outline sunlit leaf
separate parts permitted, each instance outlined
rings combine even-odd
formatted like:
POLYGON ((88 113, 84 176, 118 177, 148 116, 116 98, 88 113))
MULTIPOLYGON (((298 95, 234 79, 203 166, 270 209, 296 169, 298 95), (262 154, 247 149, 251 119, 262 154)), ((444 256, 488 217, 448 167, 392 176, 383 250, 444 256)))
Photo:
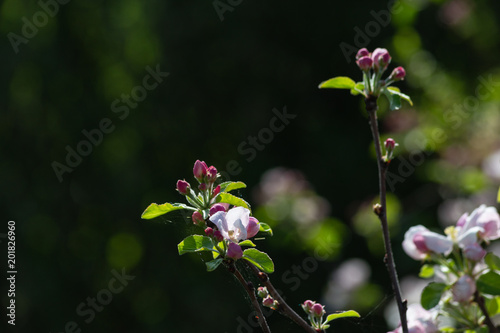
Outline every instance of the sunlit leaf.
POLYGON ((239 181, 237 182, 226 181, 228 182, 225 182, 220 184, 221 188, 220 191, 223 192, 230 192, 230 191, 247 187, 245 183, 239 181))
POLYGON ((220 193, 217 198, 216 202, 219 203, 227 203, 236 206, 241 206, 250 210, 250 205, 244 200, 231 194, 227 193, 220 193))
POLYGON ((267 254, 256 249, 251 248, 253 249, 246 249, 243 253, 243 258, 256 266, 261 270, 264 272, 269 273, 273 273, 274 271, 274 264, 272 260, 267 254))
POLYGON ((344 89, 352 89, 355 87, 356 83, 352 79, 348 77, 344 77, 340 76, 341 77, 335 77, 323 82, 319 85, 319 88, 325 88, 344 89))
POLYGON ((482 293, 496 296, 500 295, 500 275, 494 272, 490 271, 490 272, 484 274, 480 276, 476 283, 477 287, 478 290, 482 293))
POLYGON ((208 272, 215 270, 223 261, 222 257, 208 262, 206 262, 207 270, 208 272))
POLYGON ((270 234, 272 237, 273 233, 273 232, 271 228, 268 224, 261 222, 259 222, 260 226, 259 231, 262 232, 270 234))
POLYGON ((349 310, 343 312, 335 313, 328 315, 327 319, 326 320, 323 324, 325 324, 333 320, 341 318, 350 317, 360 317, 359 313, 353 310, 349 310))
POLYGON ((196 235, 187 236, 183 241, 178 244, 178 249, 179 255, 183 255, 183 254, 192 252, 211 251, 215 251, 214 246, 212 239, 206 236, 196 235))
POLYGON ((162 215, 173 211, 185 209, 193 210, 197 210, 195 208, 185 205, 186 204, 174 203, 175 204, 166 203, 159 205, 155 203, 151 203, 142 214, 141 217, 143 219, 151 219, 162 215))

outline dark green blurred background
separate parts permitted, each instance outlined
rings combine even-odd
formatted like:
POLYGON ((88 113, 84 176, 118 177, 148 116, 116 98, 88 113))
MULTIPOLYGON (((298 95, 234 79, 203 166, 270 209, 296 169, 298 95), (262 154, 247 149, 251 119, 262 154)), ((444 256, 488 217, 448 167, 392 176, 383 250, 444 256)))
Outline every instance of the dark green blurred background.
MULTIPOLYGON (((250 308, 242 288, 222 269, 207 274, 201 255, 178 256, 176 245, 190 232, 198 231, 179 214, 145 222, 139 217, 148 204, 182 201, 175 189, 177 178, 192 181, 193 162, 199 158, 223 171, 233 171, 229 178, 246 182, 249 188, 238 193, 252 203, 257 218, 274 226, 276 236, 259 241, 258 247, 270 254, 277 268, 271 279, 295 308, 307 298, 324 302, 329 312, 351 308, 362 313, 362 320, 343 320, 333 324, 331 331, 385 332, 388 328, 383 314, 393 298, 383 261, 380 227, 369 210, 379 188, 371 138, 361 99, 342 91, 316 89, 321 81, 340 74, 361 79, 352 54, 346 56, 339 45, 388 48, 393 58, 392 66, 405 66, 408 78, 397 86, 414 98, 414 108, 406 104, 401 110, 388 113, 386 101, 380 101, 382 136, 393 136, 400 144, 391 169, 395 178, 388 204, 397 266, 401 278, 417 275, 419 265, 404 254, 400 246, 405 230, 417 223, 439 230, 480 203, 494 204, 500 179, 500 135, 500 2, 492 0, 403 0, 392 4, 382 1, 183 1, 70 1, 66 3, 5 0, 0 9, 1 48, 0 113, 1 158, 0 171, 2 234, 7 232, 6 221, 15 220, 17 253, 16 324, 9 332, 63 332, 70 321, 86 332, 250 332, 247 320, 250 308), (67 148, 76 149, 93 150, 68 172, 55 173, 54 162, 66 165, 67 148), (284 109, 296 117, 271 138, 265 136, 275 113, 284 109), (114 271, 136 276, 117 294, 106 292, 114 271), (76 311, 78 306, 97 296, 108 302, 91 318, 76 311), (150 68, 170 73, 150 91, 141 88, 150 68), (85 146, 85 133, 98 128, 108 118, 109 132, 95 138, 96 145, 85 146), (351 289, 340 284, 345 261, 355 268, 346 276, 360 279, 351 289), (324 244, 331 254, 327 260, 310 261, 319 244, 324 244), (250 137, 261 134, 266 142, 250 153, 250 137), (120 99, 136 93, 141 101, 128 106, 120 99), (279 166, 296 172, 277 170, 260 184, 263 173, 279 166), (282 186, 280 192, 262 188, 275 181, 282 186), (305 263, 311 273, 293 273, 305 263)), ((300 332, 299 328, 275 314, 268 319, 273 332, 300 332)), ((2 306, 7 306, 7 288, 1 288, 2 306)), ((6 262, 6 240, 2 241, 2 262, 6 262)))

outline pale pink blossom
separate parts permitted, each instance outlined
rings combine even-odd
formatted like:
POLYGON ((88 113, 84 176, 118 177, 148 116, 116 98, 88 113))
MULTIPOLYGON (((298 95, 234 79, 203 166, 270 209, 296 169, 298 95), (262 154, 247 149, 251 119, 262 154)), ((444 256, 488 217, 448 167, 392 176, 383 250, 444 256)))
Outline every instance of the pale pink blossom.
POLYGON ((416 260, 422 260, 432 253, 438 253, 446 256, 450 254, 453 248, 453 242, 445 236, 432 232, 420 224, 416 226, 412 227, 405 233, 405 238, 403 242, 403 248, 408 255, 416 260))
POLYGON ((255 236, 256 232, 256 226, 260 225, 256 219, 250 220, 250 211, 243 207, 234 207, 227 212, 223 211, 219 211, 210 217, 210 221, 214 223, 220 231, 224 239, 237 243, 242 240, 255 236))
MULTIPOLYGON (((420 304, 415 304, 408 305, 407 316, 408 329, 410 333, 435 333, 439 332, 437 325, 437 321, 433 312, 425 310, 420 304)), ((387 333, 402 333, 402 328, 400 324, 395 330, 387 333)))
POLYGON ((452 287, 453 300, 460 302, 468 302, 472 297, 476 290, 476 285, 474 279, 468 275, 463 275, 458 279, 452 287))

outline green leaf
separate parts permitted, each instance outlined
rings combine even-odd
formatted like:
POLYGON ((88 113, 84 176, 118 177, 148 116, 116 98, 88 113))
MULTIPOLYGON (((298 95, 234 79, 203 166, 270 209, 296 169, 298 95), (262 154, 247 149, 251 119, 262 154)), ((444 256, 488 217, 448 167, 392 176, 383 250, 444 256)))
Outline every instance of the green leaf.
POLYGON ((271 258, 265 253, 255 249, 246 249, 243 253, 243 258, 245 259, 256 266, 261 270, 264 272, 269 273, 273 273, 274 271, 274 264, 271 258))
POLYGON ((421 304, 424 309, 428 310, 436 306, 439 302, 441 298, 442 294, 446 289, 447 285, 443 283, 438 283, 432 282, 425 287, 422 292, 421 297, 421 304))
POLYGON ((259 232, 260 230, 260 232, 269 233, 272 237, 273 233, 273 232, 271 228, 268 224, 261 222, 259 222, 260 226, 259 232))
POLYGON ((197 235, 193 235, 185 238, 182 242, 178 244, 178 251, 180 256, 186 253, 193 252, 209 251, 213 251, 218 252, 214 249, 214 245, 212 239, 206 236, 197 235))
POLYGON ((352 79, 348 77, 344 77, 340 76, 341 77, 335 77, 321 83, 319 86, 320 90, 322 88, 346 89, 352 89, 355 87, 356 83, 352 79))
POLYGON ((364 96, 364 83, 362 82, 357 82, 355 86, 351 89, 350 93, 353 95, 363 94, 364 96))
POLYGON ((350 317, 360 317, 359 313, 353 310, 350 310, 348 311, 341 312, 337 313, 329 314, 326 320, 323 324, 325 324, 333 320, 341 318, 350 317))
POLYGON ((250 240, 245 240, 239 243, 238 244, 238 245, 243 246, 247 246, 256 247, 256 245, 250 240))
POLYGON ((230 191, 247 187, 246 184, 240 181, 236 182, 227 181, 220 184, 221 188, 220 191, 223 192, 230 192, 230 191))
POLYGON ((500 297, 496 296, 497 297, 492 297, 484 296, 486 309, 487 309, 489 316, 492 317, 500 313, 500 297))
POLYGON ((434 274, 434 267, 435 266, 426 264, 422 266, 419 275, 419 277, 424 278, 429 278, 433 276, 434 274))
POLYGON ((500 204, 500 187, 497 194, 497 202, 499 202, 500 204))
POLYGON ((231 194, 227 193, 220 193, 217 197, 216 203, 227 203, 236 206, 241 206, 250 210, 250 205, 244 200, 231 194))
POLYGON ((404 100, 406 100, 412 107, 413 105, 413 103, 411 99, 408 95, 401 93, 399 88, 391 86, 392 87, 387 87, 387 91, 388 90, 393 94, 395 94, 399 96, 404 100))
POLYGON ((490 269, 493 270, 500 271, 500 258, 495 255, 492 253, 488 253, 485 257, 485 262, 490 269))
POLYGON ((208 262, 206 262, 207 270, 209 272, 214 270, 223 262, 223 258, 219 258, 208 262))
POLYGON ((151 219, 176 210, 188 209, 191 210, 196 210, 195 208, 185 205, 186 204, 174 203, 175 204, 166 203, 159 205, 155 203, 151 203, 142 214, 141 217, 143 219, 151 219))
POLYGON ((397 93, 392 91, 388 89, 384 89, 383 91, 384 95, 388 98, 390 105, 390 109, 393 110, 398 110, 401 106, 401 98, 397 93))
POLYGON ((482 293, 492 295, 496 295, 494 296, 500 295, 500 275, 494 272, 490 271, 490 272, 484 274, 480 276, 476 283, 477 287, 478 290, 482 293))
POLYGON ((186 196, 186 199, 191 205, 200 209, 203 208, 203 204, 202 203, 198 198, 194 197, 195 199, 190 198, 192 197, 186 196))

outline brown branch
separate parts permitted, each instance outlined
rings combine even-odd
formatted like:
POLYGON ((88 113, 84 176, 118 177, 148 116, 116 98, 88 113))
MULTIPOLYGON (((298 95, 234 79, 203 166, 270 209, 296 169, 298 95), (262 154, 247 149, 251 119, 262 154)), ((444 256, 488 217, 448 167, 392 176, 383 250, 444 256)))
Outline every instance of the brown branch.
POLYGON ((474 294, 474 300, 479 306, 485 317, 484 321, 488 328, 490 333, 496 333, 500 332, 498 330, 493 323, 489 315, 485 305, 484 297, 481 296, 477 290, 476 290, 474 294))
POLYGON ((257 313, 257 318, 260 326, 265 333, 271 333, 270 329, 264 316, 262 310, 258 301, 255 294, 255 288, 251 282, 247 282, 237 268, 235 266, 233 261, 227 265, 228 269, 237 279, 243 286, 247 292, 251 300, 252 305, 257 313))
POLYGON ((245 260, 244 261, 247 265, 266 287, 270 294, 279 304, 277 310, 284 315, 288 317, 307 332, 314 333, 319 333, 313 328, 300 316, 289 306, 277 291, 272 284, 267 274, 260 271, 255 265, 245 260))
POLYGON ((376 96, 369 95, 365 100, 366 107, 369 117, 370 126, 374 141, 377 159, 379 178, 380 202, 380 206, 375 211, 381 223, 382 227, 384 243, 386 253, 385 260, 398 307, 403 333, 408 333, 408 329, 406 316, 407 304, 407 300, 402 300, 400 287, 399 283, 392 250, 388 225, 387 221, 386 200, 386 174, 388 166, 388 163, 383 159, 381 147, 376 113, 378 108, 376 96))

